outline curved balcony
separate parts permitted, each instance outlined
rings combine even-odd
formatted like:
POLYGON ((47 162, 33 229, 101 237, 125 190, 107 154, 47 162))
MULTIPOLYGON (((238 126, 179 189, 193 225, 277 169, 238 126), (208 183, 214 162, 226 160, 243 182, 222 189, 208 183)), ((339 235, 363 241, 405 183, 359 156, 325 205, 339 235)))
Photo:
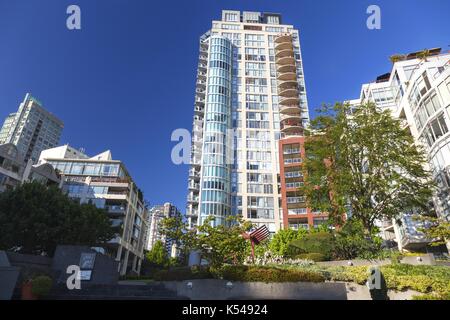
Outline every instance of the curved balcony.
POLYGON ((296 80, 297 78, 297 76, 295 72, 279 72, 277 76, 277 80, 282 81, 289 81, 296 80))
POLYGON ((300 102, 300 100, 298 96, 294 97, 287 97, 280 99, 280 100, 279 104, 285 106, 294 105, 299 106, 300 102))
POLYGON ((276 64, 280 66, 285 65, 295 65, 295 59, 293 55, 289 56, 283 57, 282 58, 276 59, 276 64))
POLYGON ((282 132, 282 137, 294 136, 298 136, 302 135, 303 130, 298 126, 297 125, 293 126, 289 125, 285 125, 280 128, 281 134, 282 132))
POLYGON ((283 89, 284 90, 279 89, 279 96, 282 97, 298 97, 298 95, 299 93, 297 88, 295 87, 290 87, 283 89))
POLYGON ((293 56, 294 56, 294 53, 292 49, 287 49, 283 50, 276 52, 275 57, 277 59, 284 57, 293 56))
POLYGON ((289 105, 283 106, 285 105, 280 105, 279 107, 280 113, 291 114, 295 112, 300 112, 300 109, 298 105, 289 105))
POLYGON ((280 81, 278 84, 278 90, 281 91, 285 89, 293 88, 298 89, 297 81, 295 80, 288 80, 284 81, 280 81))
POLYGON ((290 64, 286 65, 281 65, 283 66, 277 65, 277 72, 278 74, 283 73, 294 73, 296 72, 296 68, 295 64, 290 64))
POLYGON ((291 40, 287 41, 286 41, 279 43, 275 44, 275 51, 279 51, 287 49, 289 49, 293 50, 293 45, 291 40))
POLYGON ((276 44, 280 44, 285 42, 289 42, 292 43, 292 36, 289 34, 283 34, 281 35, 276 38, 275 37, 274 43, 276 44))
POLYGON ((299 124, 301 123, 301 119, 300 112, 296 112, 288 114, 282 114, 280 115, 281 123, 290 124, 299 124))

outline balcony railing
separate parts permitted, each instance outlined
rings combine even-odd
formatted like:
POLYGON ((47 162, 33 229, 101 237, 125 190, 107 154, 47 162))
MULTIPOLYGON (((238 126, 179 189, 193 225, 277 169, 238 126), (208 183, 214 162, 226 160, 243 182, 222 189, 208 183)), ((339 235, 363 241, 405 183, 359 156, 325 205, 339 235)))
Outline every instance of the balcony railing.
POLYGON ((305 202, 306 198, 303 196, 299 197, 287 197, 287 202, 288 204, 297 203, 301 203, 305 202))
POLYGON ((302 163, 302 158, 293 158, 289 159, 284 159, 284 164, 293 164, 302 163))
POLYGON ((303 176, 302 172, 298 171, 293 171, 289 172, 285 172, 285 178, 292 178, 303 177, 303 176))

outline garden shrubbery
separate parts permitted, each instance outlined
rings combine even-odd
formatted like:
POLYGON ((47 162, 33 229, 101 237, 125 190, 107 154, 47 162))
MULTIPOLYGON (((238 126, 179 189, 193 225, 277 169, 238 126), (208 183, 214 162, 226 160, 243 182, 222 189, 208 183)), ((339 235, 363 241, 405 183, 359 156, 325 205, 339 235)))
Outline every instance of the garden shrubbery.
MULTIPOLYGON (((431 298, 440 299, 450 296, 450 268, 443 266, 437 266, 419 265, 417 266, 405 264, 392 264, 379 267, 384 277, 388 289, 392 289, 400 291, 410 289, 429 295, 416 298, 431 299, 431 298)), ((323 275, 327 280, 353 282, 360 284, 365 284, 368 278, 368 266, 362 266, 316 267, 312 268, 323 275)))
POLYGON ((289 255, 298 257, 299 254, 311 253, 320 254, 324 260, 330 259, 332 255, 334 238, 333 234, 326 232, 318 232, 314 233, 307 234, 300 239, 295 240, 289 243, 289 246, 287 251, 289 255))
POLYGON ((308 282, 322 282, 326 279, 319 273, 311 270, 293 269, 285 269, 272 267, 250 266, 241 265, 237 266, 233 265, 225 265, 219 268, 194 267, 192 268, 179 268, 160 271, 154 275, 154 279, 158 281, 178 281, 198 279, 221 279, 246 282, 297 282, 301 281, 308 282))
POLYGON ((314 253, 304 253, 296 255, 295 258, 299 259, 310 260, 314 262, 327 261, 326 256, 321 253, 316 253, 312 252, 314 253))

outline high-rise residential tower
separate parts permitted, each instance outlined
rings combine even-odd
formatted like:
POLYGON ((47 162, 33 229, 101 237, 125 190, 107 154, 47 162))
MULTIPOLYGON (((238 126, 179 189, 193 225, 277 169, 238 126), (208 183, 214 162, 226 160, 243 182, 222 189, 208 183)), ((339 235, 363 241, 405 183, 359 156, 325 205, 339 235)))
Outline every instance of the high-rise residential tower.
POLYGON ((162 219, 177 216, 181 216, 181 213, 177 207, 171 203, 168 202, 163 205, 156 205, 152 207, 149 211, 149 217, 147 237, 146 250, 150 251, 154 245, 158 241, 162 241, 166 248, 168 255, 173 256, 177 253, 174 252, 173 243, 172 239, 167 239, 161 232, 161 223, 162 219))
POLYGON ((302 183, 301 158, 303 128, 308 125, 309 116, 298 30, 292 25, 282 24, 281 15, 273 13, 247 12, 224 10, 220 21, 213 21, 211 30, 200 37, 200 49, 197 77, 192 140, 191 165, 189 172, 187 216, 192 226, 201 224, 207 216, 214 215, 216 224, 223 223, 226 216, 238 214, 258 225, 265 224, 272 232, 289 225, 287 219, 289 215, 298 219, 292 223, 292 227, 299 227, 300 217, 304 217, 309 225, 313 224, 313 217, 309 218, 304 199, 294 189, 302 183), (288 147, 287 142, 298 147, 295 153, 287 153, 280 156, 280 143, 288 147), (284 177, 280 178, 280 158, 282 163, 284 177))
POLYGON ((11 143, 17 146, 19 153, 23 155, 26 163, 30 158, 34 164, 37 162, 40 154, 43 150, 54 147, 58 145, 63 127, 63 122, 43 108, 42 104, 28 93, 27 93, 23 101, 19 106, 18 111, 7 116, 0 131, 0 144, 11 143))

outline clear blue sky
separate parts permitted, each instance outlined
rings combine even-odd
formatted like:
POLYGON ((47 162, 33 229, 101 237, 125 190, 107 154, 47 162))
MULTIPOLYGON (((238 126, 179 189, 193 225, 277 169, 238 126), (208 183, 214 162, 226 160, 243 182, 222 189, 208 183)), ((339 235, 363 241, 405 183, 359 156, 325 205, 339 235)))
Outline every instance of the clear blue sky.
POLYGON ((43 102, 47 109, 61 118, 65 124, 61 142, 84 148, 91 156, 110 148, 114 158, 123 160, 150 204, 172 201, 184 212, 187 189, 187 165, 173 165, 169 154, 174 143, 170 141, 171 131, 177 128, 191 129, 199 36, 209 29, 212 19, 220 19, 222 9, 277 12, 282 14, 284 22, 299 27, 310 111, 325 102, 329 103, 357 97, 362 84, 390 70, 389 55, 396 53, 402 53, 440 46, 445 50, 450 49, 450 0, 392 0, 388 1, 344 0, 239 0, 163 0, 0 0, 0 121, 10 112, 14 112, 27 91, 43 102), (82 11, 82 31, 69 31, 66 27, 66 7, 71 4, 78 4, 82 11), (366 8, 371 4, 380 5, 382 14, 382 30, 371 30, 366 29, 366 8))

